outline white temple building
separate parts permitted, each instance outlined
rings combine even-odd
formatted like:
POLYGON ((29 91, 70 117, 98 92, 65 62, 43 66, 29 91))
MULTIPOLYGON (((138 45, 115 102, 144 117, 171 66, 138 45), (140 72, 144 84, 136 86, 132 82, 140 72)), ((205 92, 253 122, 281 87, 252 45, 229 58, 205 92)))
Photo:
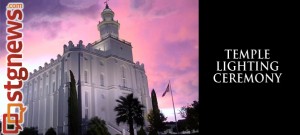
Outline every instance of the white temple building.
POLYGON ((30 78, 25 83, 23 88, 24 96, 24 103, 27 107, 25 118, 24 127, 38 127, 39 134, 44 134, 51 126, 55 129, 57 134, 68 134, 68 105, 69 83, 69 70, 71 70, 74 74, 77 85, 78 98, 81 102, 81 113, 83 124, 89 119, 96 116, 106 121, 107 128, 112 135, 119 134, 128 134, 128 124, 122 124, 118 126, 116 123, 116 113, 114 109, 117 104, 115 100, 122 96, 132 93, 145 106, 144 115, 146 120, 146 116, 152 108, 150 96, 149 95, 148 82, 144 67, 144 65, 133 61, 132 48, 131 43, 119 38, 119 32, 120 24, 114 20, 114 13, 107 5, 101 14, 103 20, 97 25, 100 35, 100 39, 84 46, 81 40, 76 44, 69 40, 68 45, 63 45, 63 55, 58 54, 56 59, 51 59, 50 63, 46 63, 30 74, 30 78))

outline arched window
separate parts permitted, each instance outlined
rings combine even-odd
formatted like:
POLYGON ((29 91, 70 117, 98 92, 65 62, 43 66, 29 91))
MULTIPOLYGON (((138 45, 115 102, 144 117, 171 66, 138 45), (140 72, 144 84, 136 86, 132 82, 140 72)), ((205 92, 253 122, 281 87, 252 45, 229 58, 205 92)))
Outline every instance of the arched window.
POLYGON ((88 92, 85 92, 85 107, 88 107, 88 92))
POLYGON ((104 65, 103 62, 100 61, 99 63, 101 67, 102 66, 104 65))
POLYGON ((41 85, 40 90, 40 97, 43 96, 43 89, 41 85))
POLYGON ((29 86, 27 91, 28 95, 28 99, 30 99, 31 98, 30 94, 31 96, 31 83, 29 81, 29 86))
POLYGON ((100 85, 103 86, 104 86, 104 75, 102 74, 100 74, 100 85))
POLYGON ((41 76, 39 76, 39 81, 40 79, 39 83, 39 87, 38 85, 39 89, 39 97, 41 97, 43 93, 42 84, 42 80, 43 80, 41 76))
POLYGON ((55 87, 55 82, 53 82, 53 91, 51 92, 55 92, 56 86, 55 87))
POLYGON ((124 77, 122 80, 123 87, 126 87, 126 79, 124 77))
POLYGON ((68 75, 66 71, 65 71, 64 75, 65 73, 65 82, 69 82, 68 77, 68 75))
POLYGON ((125 67, 122 66, 122 78, 125 78, 125 67))
POLYGON ((35 100, 37 97, 37 84, 35 79, 34 81, 33 89, 34 93, 34 96, 33 96, 35 100))
POLYGON ((87 71, 84 71, 84 77, 85 83, 88 83, 88 78, 87 71))
POLYGON ((61 83, 61 79, 59 77, 58 84, 58 89, 60 87, 61 83))
POLYGON ((44 94, 46 95, 50 93, 49 90, 49 88, 47 84, 46 87, 46 91, 48 91, 44 94))
POLYGON ((126 74, 125 67, 122 66, 122 70, 121 68, 122 72, 122 86, 125 87, 126 87, 126 74))
POLYGON ((88 109, 85 109, 85 117, 87 120, 88 116, 88 109))

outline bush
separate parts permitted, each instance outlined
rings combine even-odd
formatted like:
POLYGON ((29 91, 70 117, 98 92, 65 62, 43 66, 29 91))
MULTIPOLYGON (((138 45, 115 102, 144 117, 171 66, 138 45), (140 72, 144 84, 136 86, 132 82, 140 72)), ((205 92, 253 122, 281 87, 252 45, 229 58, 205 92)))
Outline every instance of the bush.
POLYGON ((87 135, 110 135, 110 132, 109 134, 107 127, 106 129, 106 124, 104 120, 101 120, 101 119, 97 117, 93 117, 93 118, 89 120, 88 129, 87 131, 87 135))
POLYGON ((139 131, 138 130, 137 135, 147 135, 144 129, 141 127, 139 131))
POLYGON ((153 130, 150 130, 149 135, 158 135, 157 131, 153 130))
POLYGON ((49 128, 45 134, 46 135, 56 135, 56 131, 51 127, 52 128, 49 128))
POLYGON ((30 128, 26 127, 23 129, 24 130, 20 132, 19 135, 38 135, 38 132, 37 127, 28 127, 30 128))

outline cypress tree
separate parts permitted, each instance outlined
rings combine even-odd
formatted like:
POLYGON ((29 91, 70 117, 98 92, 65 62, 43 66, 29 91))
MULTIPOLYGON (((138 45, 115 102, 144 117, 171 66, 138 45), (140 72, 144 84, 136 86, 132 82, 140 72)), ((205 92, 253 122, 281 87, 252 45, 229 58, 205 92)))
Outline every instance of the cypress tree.
POLYGON ((155 90, 153 89, 152 88, 151 97, 152 101, 153 111, 154 113, 158 113, 161 111, 159 111, 157 99, 155 90))
POLYGON ((79 121, 79 117, 78 102, 76 88, 76 84, 73 73, 70 69, 70 77, 71 81, 69 86, 69 90, 70 94, 68 100, 68 120, 69 124, 68 129, 70 135, 79 135, 79 127, 80 129, 79 121))
POLYGON ((167 129, 167 127, 165 123, 163 122, 167 119, 166 118, 160 111, 158 105, 156 94, 154 88, 151 93, 152 105, 153 109, 148 116, 148 120, 150 124, 150 134, 152 135, 156 135, 159 133, 157 132, 161 132, 167 129))

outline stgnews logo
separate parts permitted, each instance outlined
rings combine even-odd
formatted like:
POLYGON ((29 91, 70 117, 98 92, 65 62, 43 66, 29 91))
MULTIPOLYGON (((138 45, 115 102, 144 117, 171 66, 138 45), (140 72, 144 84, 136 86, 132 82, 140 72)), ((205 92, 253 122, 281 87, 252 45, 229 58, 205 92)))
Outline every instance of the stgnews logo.
POLYGON ((27 107, 22 103, 23 97, 23 93, 21 90, 23 86, 24 81, 28 79, 29 76, 28 71, 22 64, 22 60, 23 56, 22 51, 24 47, 23 38, 23 34, 22 30, 24 25, 23 26, 24 13, 23 11, 24 7, 23 3, 17 2, 19 3, 8 3, 6 7, 6 13, 5 11, 6 21, 6 49, 8 53, 6 57, 7 81, 8 82, 4 82, 4 87, 7 97, 8 101, 7 108, 7 112, 3 114, 2 131, 3 134, 19 134, 19 132, 23 130, 22 124, 24 123, 24 115, 27 109, 27 107))

